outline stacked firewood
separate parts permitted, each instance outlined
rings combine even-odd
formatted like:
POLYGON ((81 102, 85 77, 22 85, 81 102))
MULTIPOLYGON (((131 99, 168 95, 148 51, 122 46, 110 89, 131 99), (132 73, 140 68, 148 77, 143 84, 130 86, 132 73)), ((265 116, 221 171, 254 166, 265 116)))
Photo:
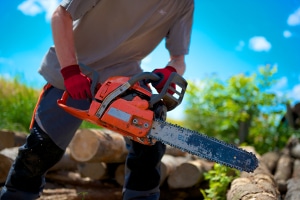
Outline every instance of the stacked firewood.
POLYGON ((296 200, 300 199, 300 143, 298 138, 290 138, 290 139, 285 148, 280 151, 276 152, 268 152, 261 156, 258 155, 259 159, 259 167, 252 173, 241 173, 241 176, 233 181, 229 190, 227 194, 227 199, 234 200, 248 200, 252 199, 263 200, 296 200))
MULTIPOLYGON (((97 181, 103 182, 107 181, 112 182, 116 182, 120 191, 124 183, 125 163, 126 157, 128 153, 123 135, 104 129, 79 129, 76 133, 61 160, 49 170, 46 177, 49 182, 57 182, 61 185, 73 185, 74 187, 87 185, 91 188, 95 186, 101 187, 97 181)), ((191 155, 178 149, 167 146, 166 153, 162 158, 161 169, 161 186, 174 191, 173 195, 178 196, 188 197, 192 195, 197 197, 201 197, 201 193, 198 186, 203 182, 204 178, 203 174, 211 169, 214 163, 207 161, 191 155), (185 190, 193 187, 193 191, 185 190)), ((3 144, 0 153, 0 184, 4 184, 8 171, 13 161, 17 157, 18 147, 24 143, 26 135, 23 133, 23 140, 19 143, 14 142, 15 136, 13 132, 7 131, 1 131, 0 135, 6 136, 1 141, 9 140, 11 144, 3 144)), ((161 195, 166 199, 173 199, 170 193, 166 193, 161 195)))
MULTIPOLYGON (((128 153, 123 136, 114 132, 104 129, 80 129, 76 134, 71 142, 64 158, 55 166, 52 168, 62 168, 57 166, 64 162, 63 159, 70 159, 76 162, 76 168, 82 177, 88 177, 92 179, 97 180, 112 178, 122 187, 124 183, 125 160, 128 153), (109 167, 115 166, 114 177, 110 177, 111 175, 109 167)), ((166 154, 162 157, 161 173, 162 177, 161 180, 161 184, 167 183, 169 187, 173 189, 182 188, 188 188, 200 183, 203 179, 203 173, 208 171, 213 165, 213 163, 197 158, 178 149, 167 146, 166 154)), ((66 162, 70 163, 72 162, 68 161, 66 162)))
MULTIPOLYGON (((88 186, 89 188, 106 186, 103 182, 108 181, 118 184, 119 196, 124 182, 125 160, 128 153, 123 136, 105 129, 80 129, 76 133, 62 159, 54 166, 49 171, 46 177, 50 182, 58 182, 69 187, 88 186)), ((255 153, 254 149, 246 149, 256 154, 260 161, 259 166, 253 173, 246 173, 242 172, 240 177, 233 180, 227 194, 227 200, 245 200, 249 199, 274 200, 284 199, 289 200, 300 199, 300 141, 296 138, 291 138, 285 148, 278 152, 269 152, 261 156, 255 153)), ((174 148, 167 146, 167 150, 162 160, 161 171, 162 175, 161 182, 161 187, 175 192, 177 199, 189 199, 190 197, 201 199, 202 195, 199 189, 207 189, 207 183, 204 179, 204 173, 212 169, 214 163, 199 158, 186 153, 174 148)), ((17 154, 18 146, 22 145, 25 141, 26 135, 9 131, 0 131, 0 183, 3 185, 10 167, 17 154)), ((161 199, 174 199, 170 192, 161 194, 161 199)), ((78 196, 78 192, 71 195, 78 196)), ((47 194, 50 190, 45 190, 47 194)))

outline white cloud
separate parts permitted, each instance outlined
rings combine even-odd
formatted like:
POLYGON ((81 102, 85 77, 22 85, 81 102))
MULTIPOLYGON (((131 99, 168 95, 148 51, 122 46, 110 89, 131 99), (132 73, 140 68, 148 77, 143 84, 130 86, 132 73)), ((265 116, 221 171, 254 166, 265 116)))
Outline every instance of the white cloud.
POLYGON ((261 52, 262 51, 269 51, 271 48, 271 43, 267 41, 265 37, 260 36, 256 36, 251 38, 250 37, 249 44, 249 48, 255 51, 261 52))
POLYGON ((296 11, 289 16, 287 21, 288 25, 293 26, 295 26, 300 25, 300 6, 296 11))
POLYGON ((290 38, 292 35, 292 33, 290 31, 286 30, 283 32, 283 36, 286 38, 290 38))
POLYGON ((242 51, 245 45, 245 42, 241 40, 241 42, 240 40, 238 45, 237 45, 235 49, 238 51, 242 51))
POLYGON ((276 89, 282 89, 286 87, 287 87, 288 83, 288 78, 287 77, 283 77, 279 79, 278 82, 277 81, 274 87, 276 89))
POLYGON ((296 85, 295 85, 292 90, 289 94, 288 96, 294 100, 296 101, 300 101, 300 84, 296 85))
POLYGON ((46 13, 46 20, 49 21, 52 15, 52 14, 58 5, 61 0, 26 0, 19 4, 18 9, 19 10, 25 15, 31 16, 35 16, 41 13, 46 13))
POLYGON ((270 88, 270 92, 274 92, 278 97, 283 97, 285 93, 286 92, 284 92, 288 85, 288 78, 284 76, 285 77, 282 77, 277 81, 275 85, 272 86, 272 88, 270 88))

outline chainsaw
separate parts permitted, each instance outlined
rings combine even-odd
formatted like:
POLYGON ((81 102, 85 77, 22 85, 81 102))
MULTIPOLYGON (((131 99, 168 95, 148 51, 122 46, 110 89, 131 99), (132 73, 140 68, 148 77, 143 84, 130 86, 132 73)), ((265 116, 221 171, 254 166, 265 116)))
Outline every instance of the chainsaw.
MULTIPOLYGON (((149 72, 143 72, 134 76, 130 77, 117 76, 109 78, 102 84, 97 84, 98 88, 94 85, 97 83, 92 82, 91 90, 93 95, 89 109, 85 110, 78 109, 67 105, 68 93, 64 92, 61 98, 57 102, 59 106, 67 112, 76 117, 116 132, 135 141, 145 145, 153 145, 157 140, 181 150, 208 160, 243 171, 252 172, 258 167, 258 161, 255 155, 240 148, 204 134, 175 125, 160 119, 156 119, 153 109, 154 105, 160 101, 164 103, 168 111, 172 110, 178 106, 182 101, 187 85, 185 79, 175 72, 171 74, 161 92, 157 94, 153 94, 150 90, 142 86, 140 82, 144 80, 148 82, 159 81, 160 77, 156 74, 149 72)), ((98 80, 94 76, 92 80, 98 80)))

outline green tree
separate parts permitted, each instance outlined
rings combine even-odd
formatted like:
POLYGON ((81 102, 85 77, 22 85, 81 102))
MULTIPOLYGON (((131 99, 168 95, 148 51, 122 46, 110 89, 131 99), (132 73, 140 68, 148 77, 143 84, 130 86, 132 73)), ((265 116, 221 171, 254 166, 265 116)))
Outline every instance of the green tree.
POLYGON ((250 75, 241 74, 230 77, 227 81, 222 81, 216 77, 212 77, 199 82, 190 82, 186 94, 187 103, 185 124, 192 129, 223 140, 232 143, 238 144, 247 143, 255 146, 260 153, 268 151, 278 146, 283 146, 285 141, 280 141, 280 132, 277 127, 281 118, 284 114, 284 106, 286 102, 285 98, 280 98, 269 89, 278 81, 273 78, 278 68, 267 65, 259 69, 259 73, 250 75))

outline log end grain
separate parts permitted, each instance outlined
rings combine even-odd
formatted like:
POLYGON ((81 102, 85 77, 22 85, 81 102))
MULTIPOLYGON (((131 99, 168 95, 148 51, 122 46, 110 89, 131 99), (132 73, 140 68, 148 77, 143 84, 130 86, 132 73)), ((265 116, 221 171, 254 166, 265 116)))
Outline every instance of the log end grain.
POLYGON ((99 139, 98 141, 97 137, 93 131, 88 129, 82 129, 77 131, 69 146, 70 146, 70 148, 71 156, 77 161, 81 162, 85 162, 91 160, 95 155, 100 144, 99 139))
POLYGON ((193 186, 202 181, 204 176, 203 175, 204 171, 200 160, 194 160, 184 163, 183 163, 174 170, 169 176, 167 181, 168 185, 171 189, 182 188, 188 188, 193 186))

